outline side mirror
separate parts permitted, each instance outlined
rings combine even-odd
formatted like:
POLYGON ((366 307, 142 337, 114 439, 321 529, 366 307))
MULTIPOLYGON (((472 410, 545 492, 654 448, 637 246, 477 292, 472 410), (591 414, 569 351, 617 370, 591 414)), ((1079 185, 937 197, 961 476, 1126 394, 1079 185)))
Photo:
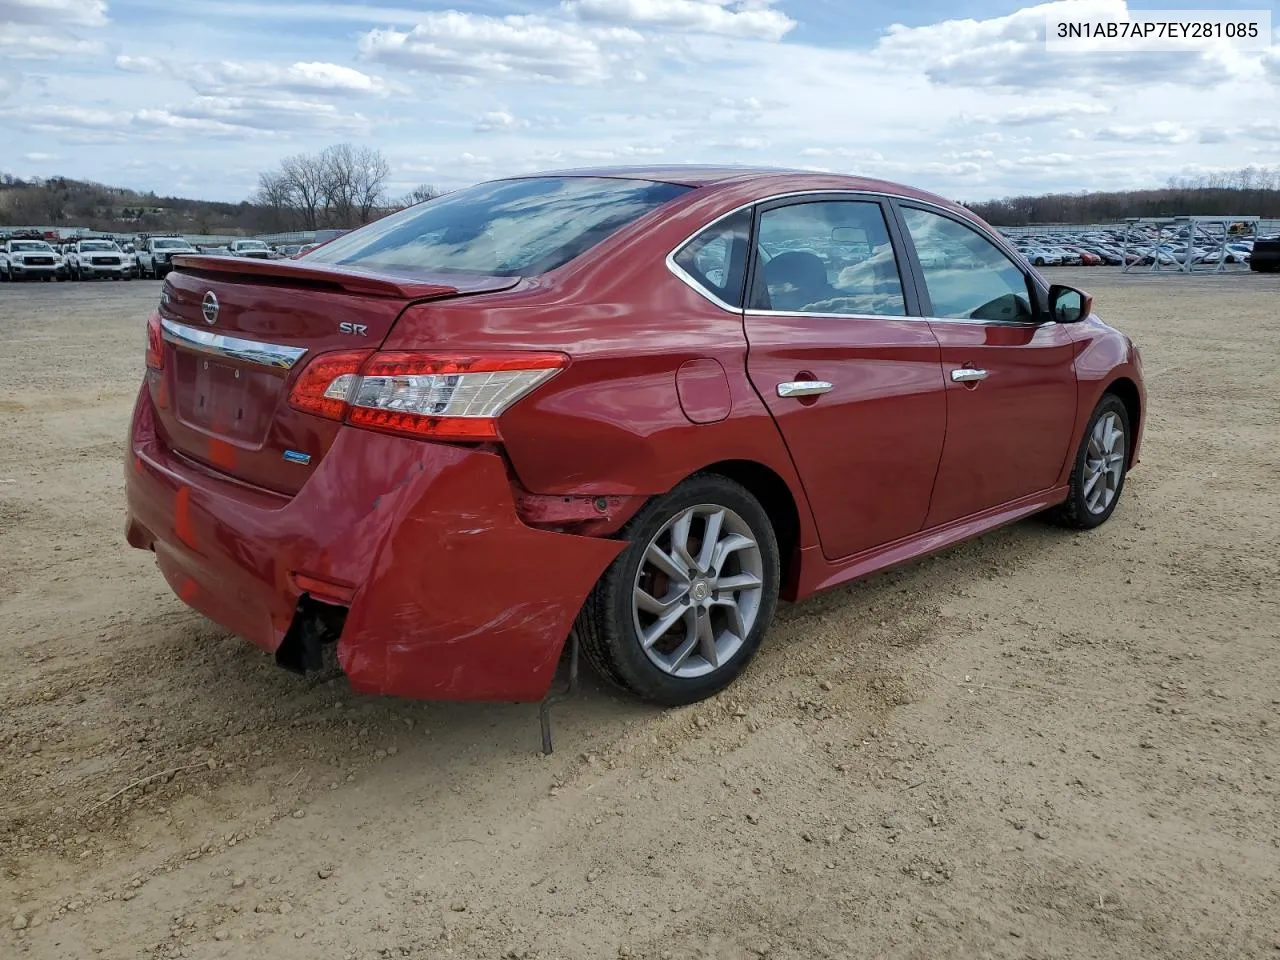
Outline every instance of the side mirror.
POLYGON ((1055 284, 1050 287, 1048 297, 1050 318, 1057 323, 1074 323, 1087 318, 1093 311, 1093 299, 1091 295, 1070 286, 1055 284))

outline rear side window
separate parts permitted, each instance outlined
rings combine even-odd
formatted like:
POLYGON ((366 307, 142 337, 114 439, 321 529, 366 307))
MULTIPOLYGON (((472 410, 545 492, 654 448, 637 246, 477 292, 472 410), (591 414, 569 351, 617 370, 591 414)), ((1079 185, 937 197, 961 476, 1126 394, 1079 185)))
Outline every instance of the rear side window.
POLYGON ((738 308, 742 305, 752 215, 748 209, 731 215, 711 225, 683 246, 674 258, 675 262, 696 285, 726 305, 738 308))
POLYGON ((876 316, 906 316, 901 278, 881 205, 875 201, 810 201, 766 210, 760 217, 755 278, 750 306, 776 312, 876 316))
POLYGON ((430 200, 375 222, 328 243, 308 255, 308 261, 339 264, 408 275, 438 271, 497 276, 533 276, 553 270, 596 245, 621 228, 691 189, 686 186, 640 180, 576 177, 539 177, 481 184, 430 200))

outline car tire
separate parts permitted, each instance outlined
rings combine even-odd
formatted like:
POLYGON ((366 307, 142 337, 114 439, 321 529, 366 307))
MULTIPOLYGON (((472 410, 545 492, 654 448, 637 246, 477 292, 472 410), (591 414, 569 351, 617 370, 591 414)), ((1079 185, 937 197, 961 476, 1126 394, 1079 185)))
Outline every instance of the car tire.
POLYGON ((1036 257, 1033 263, 1034 266, 1041 267, 1045 265, 1045 260, 1041 257, 1036 257))
POLYGON ((648 503, 628 524, 621 535, 629 544, 607 569, 587 599, 575 625, 585 655, 603 677, 643 699, 668 706, 689 704, 710 697, 730 684, 754 656, 775 613, 780 583, 780 554, 773 526, 759 501, 743 486, 717 474, 700 474, 648 503), (714 530, 715 546, 705 546, 707 530, 714 530))
POLYGON ((1067 500, 1049 514, 1054 521, 1069 528, 1083 530, 1097 527, 1108 520, 1119 503, 1127 475, 1132 438, 1128 409, 1118 396, 1107 392, 1100 400, 1088 422, 1073 463, 1067 500))

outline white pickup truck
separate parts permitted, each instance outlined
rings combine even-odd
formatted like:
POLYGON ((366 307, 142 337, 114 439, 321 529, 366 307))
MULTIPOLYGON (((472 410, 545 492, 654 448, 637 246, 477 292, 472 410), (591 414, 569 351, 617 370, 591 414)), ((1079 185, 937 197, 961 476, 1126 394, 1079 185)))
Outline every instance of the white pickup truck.
POLYGON ((83 239, 74 242, 67 250, 67 271, 72 280, 85 280, 110 277, 115 280, 132 280, 134 266, 132 257, 126 255, 112 239, 83 239))
POLYGON ((232 241, 228 248, 228 255, 243 258, 270 259, 277 259, 278 255, 263 241, 246 239, 232 241))
POLYGON ((36 239, 9 239, 0 244, 0 280, 15 281, 30 279, 57 280, 65 279, 63 259, 59 253, 45 241, 36 239))
POLYGON ((199 252, 185 240, 179 237, 150 237, 137 244, 136 253, 139 276, 161 279, 171 270, 171 258, 176 255, 194 255, 199 252))

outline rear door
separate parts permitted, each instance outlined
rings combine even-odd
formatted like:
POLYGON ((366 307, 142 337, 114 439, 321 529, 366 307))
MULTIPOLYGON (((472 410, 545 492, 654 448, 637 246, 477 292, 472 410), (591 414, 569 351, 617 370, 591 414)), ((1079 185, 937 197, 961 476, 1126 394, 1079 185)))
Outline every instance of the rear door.
POLYGON ((755 257, 745 318, 749 376, 775 419, 796 466, 814 514, 824 554, 834 560, 916 533, 924 524, 943 443, 946 411, 939 348, 928 323, 919 320, 913 286, 904 283, 895 253, 887 202, 873 196, 837 194, 791 198, 760 206, 754 236, 755 257))
POLYGON ((1042 314, 1034 278, 995 242, 958 217, 934 208, 903 201, 896 203, 910 255, 915 259, 921 280, 919 298, 941 348, 947 403, 946 440, 927 523, 928 527, 943 524, 1053 487, 1071 450, 1076 409, 1075 349, 1069 327, 1051 322, 1042 314))

